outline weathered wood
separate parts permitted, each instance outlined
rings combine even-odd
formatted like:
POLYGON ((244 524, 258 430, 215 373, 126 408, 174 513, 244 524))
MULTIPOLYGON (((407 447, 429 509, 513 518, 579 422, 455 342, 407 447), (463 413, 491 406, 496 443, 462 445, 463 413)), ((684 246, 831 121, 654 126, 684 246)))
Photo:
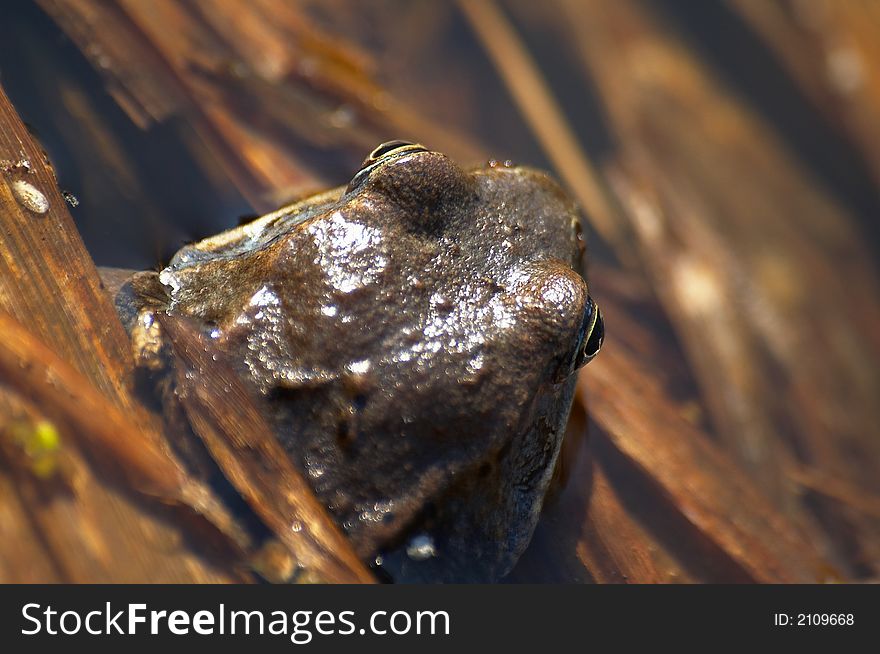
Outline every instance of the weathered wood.
POLYGON ((601 439, 614 450, 604 454, 607 459, 621 454, 621 462, 635 466, 631 473, 644 475, 646 485, 654 491, 654 505, 668 503, 668 511, 680 514, 683 519, 677 535, 681 542, 708 540, 704 548, 717 558, 728 559, 726 568, 738 571, 714 580, 751 580, 761 582, 814 582, 822 580, 828 569, 805 536, 770 505, 756 487, 700 432, 676 411, 676 405, 653 380, 652 371, 610 344, 601 364, 584 377, 580 391, 588 394, 593 416, 602 431, 601 439), (687 534, 689 524, 699 533, 687 534))
POLYGON ((640 522, 623 500, 618 488, 609 479, 602 461, 595 456, 592 445, 577 457, 569 486, 557 497, 551 497, 546 504, 532 543, 510 577, 513 582, 546 582, 569 583, 573 582, 618 583, 682 583, 710 580, 711 574, 700 577, 686 571, 649 528, 640 522))
POLYGON ((656 536, 634 518, 602 466, 597 464, 593 471, 589 510, 583 522, 580 536, 575 550, 579 560, 597 583, 677 583, 694 582, 699 579, 688 572, 662 547, 658 546, 656 536))
MULTIPOLYGON (((131 367, 128 340, 108 299, 103 295, 95 267, 85 250, 44 157, 0 89, 0 219, 0 307, 70 363, 70 375, 83 375, 97 390, 117 412, 126 412, 125 424, 150 426, 151 420, 129 394, 127 386, 131 367)), ((181 528, 92 472, 85 452, 71 445, 70 454, 81 461, 80 492, 53 496, 48 502, 29 484, 21 484, 7 467, 0 468, 0 485, 11 492, 0 495, 0 513, 15 516, 22 526, 21 538, 27 539, 29 523, 40 537, 35 552, 43 552, 52 563, 36 561, 15 570, 14 579, 33 581, 209 581, 232 580, 234 571, 217 569, 212 561, 184 546, 181 528)), ((52 371, 35 367, 49 362, 30 357, 36 341, 13 324, 4 321, 4 353, 12 354, 0 379, 5 391, 0 409, 3 420, 3 438, 8 438, 8 420, 19 401, 11 391, 27 378, 46 374, 43 400, 49 399, 53 389, 59 394, 37 410, 50 408, 65 397, 64 379, 51 376, 52 371), (8 348, 22 345, 14 355, 8 348)), ((0 560, 17 561, 15 538, 4 538, 0 544, 0 560)), ((132 452, 160 446, 141 437, 116 443, 132 452)), ((101 427, 101 412, 91 417, 101 427)), ((27 394, 22 398, 29 403, 37 399, 27 394)))
POLYGON ((102 292, 96 270, 84 247, 40 147, 31 138, 6 96, 0 91, 0 162, 0 201, 2 208, 3 229, 0 233, 0 305, 62 355, 78 370, 92 380, 99 390, 121 406, 129 407, 133 404, 125 389, 132 367, 128 341, 111 305, 102 292), (16 189, 28 190, 39 200, 28 205, 22 201, 23 194, 16 189))
POLYGON ((136 433, 137 426, 115 406, 93 388, 89 382, 33 337, 15 320, 0 311, 0 331, 4 336, 0 349, 0 376, 6 387, 43 408, 50 419, 67 424, 82 437, 98 457, 105 457, 107 469, 115 468, 125 476, 128 483, 143 493, 170 500, 177 498, 186 481, 183 470, 154 442, 136 433), (139 447, 131 447, 131 442, 139 442, 139 447))
POLYGON ((249 541, 210 490, 187 476, 186 472, 167 450, 159 446, 162 440, 161 434, 145 435, 138 425, 94 389, 90 383, 25 330, 13 319, 0 310, 0 331, 4 336, 0 349, 0 377, 8 389, 38 407, 41 413, 57 424, 66 426, 68 433, 80 441, 79 450, 89 456, 98 467, 98 472, 102 477, 119 481, 127 488, 166 504, 178 504, 189 508, 202 515, 224 534, 232 538, 231 546, 245 549, 250 546, 249 541))

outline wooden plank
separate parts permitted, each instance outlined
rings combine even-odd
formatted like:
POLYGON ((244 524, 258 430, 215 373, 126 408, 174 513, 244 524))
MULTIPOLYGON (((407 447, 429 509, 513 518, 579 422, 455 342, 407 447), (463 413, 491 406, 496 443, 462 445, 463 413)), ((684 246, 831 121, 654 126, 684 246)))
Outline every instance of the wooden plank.
MULTIPOLYGON (((95 267, 84 248, 47 162, 0 88, 0 161, 5 162, 0 173, 0 307, 66 360, 74 370, 133 425, 148 428, 153 422, 127 392, 132 367, 128 341, 109 299, 104 296, 95 267)), ((169 520, 170 515, 107 483, 86 463, 94 453, 75 446, 71 433, 62 434, 62 444, 83 473, 76 493, 53 494, 48 502, 42 495, 41 484, 24 481, 7 465, 0 469, 0 483, 5 489, 15 488, 17 495, 0 495, 0 512, 19 521, 23 538, 29 533, 28 524, 33 526, 59 573, 43 563, 29 567, 36 581, 64 580, 85 582, 136 581, 230 581, 234 572, 221 570, 185 544, 183 531, 169 520)), ((1 408, 3 437, 7 438, 12 406, 21 401, 9 390, 23 379, 14 373, 14 356, 1 379, 5 394, 1 408)), ((0 541, 0 558, 10 562, 18 561, 18 546, 8 539, 0 541)), ((160 447, 157 435, 152 442, 134 440, 124 445, 135 450, 141 445, 160 447)), ((22 365, 34 365, 26 353, 21 355, 22 365)), ((65 392, 64 384, 54 379, 59 394, 65 392)))

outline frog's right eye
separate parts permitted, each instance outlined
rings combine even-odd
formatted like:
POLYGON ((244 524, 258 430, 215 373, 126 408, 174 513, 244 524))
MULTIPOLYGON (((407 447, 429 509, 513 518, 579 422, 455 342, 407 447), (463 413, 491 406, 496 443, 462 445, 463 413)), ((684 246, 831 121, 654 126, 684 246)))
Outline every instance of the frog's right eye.
POLYGON ((588 295, 587 302, 587 310, 585 314, 584 332, 578 350, 574 366, 577 369, 590 362, 599 352, 604 341, 604 323, 600 309, 588 295))
POLYGON ((573 353, 568 353, 562 360, 554 375, 554 383, 562 382, 579 369, 591 361, 599 352, 604 341, 604 322, 600 311, 598 307, 588 295, 579 331, 576 347, 573 353))

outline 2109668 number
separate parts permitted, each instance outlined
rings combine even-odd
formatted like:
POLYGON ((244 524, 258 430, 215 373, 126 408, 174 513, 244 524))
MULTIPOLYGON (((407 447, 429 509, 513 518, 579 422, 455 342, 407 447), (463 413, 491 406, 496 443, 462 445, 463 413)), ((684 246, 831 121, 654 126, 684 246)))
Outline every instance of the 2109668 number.
POLYGON ((802 613, 797 615, 797 624, 800 626, 827 626, 850 625, 854 625, 854 615, 841 613, 839 614, 813 613, 804 614, 802 613))
POLYGON ((850 613, 800 613, 796 614, 776 613, 774 616, 774 626, 850 626, 854 625, 854 614, 850 613))

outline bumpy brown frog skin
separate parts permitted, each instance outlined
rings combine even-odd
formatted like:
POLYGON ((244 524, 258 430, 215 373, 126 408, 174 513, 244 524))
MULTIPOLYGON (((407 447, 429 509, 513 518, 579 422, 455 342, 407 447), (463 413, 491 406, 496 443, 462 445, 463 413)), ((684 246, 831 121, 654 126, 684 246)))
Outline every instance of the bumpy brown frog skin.
POLYGON ((392 575, 398 580, 485 581, 498 579, 509 571, 531 538, 560 446, 575 384, 574 370, 594 356, 601 344, 602 324, 582 276, 583 246, 577 208, 547 175, 527 168, 495 166, 466 171, 442 154, 399 142, 378 147, 347 188, 327 192, 181 250, 158 276, 168 293, 166 312, 197 319, 244 378, 271 399, 277 436, 365 559, 383 552, 392 575), (422 545, 413 556, 401 554, 414 533, 422 545))

